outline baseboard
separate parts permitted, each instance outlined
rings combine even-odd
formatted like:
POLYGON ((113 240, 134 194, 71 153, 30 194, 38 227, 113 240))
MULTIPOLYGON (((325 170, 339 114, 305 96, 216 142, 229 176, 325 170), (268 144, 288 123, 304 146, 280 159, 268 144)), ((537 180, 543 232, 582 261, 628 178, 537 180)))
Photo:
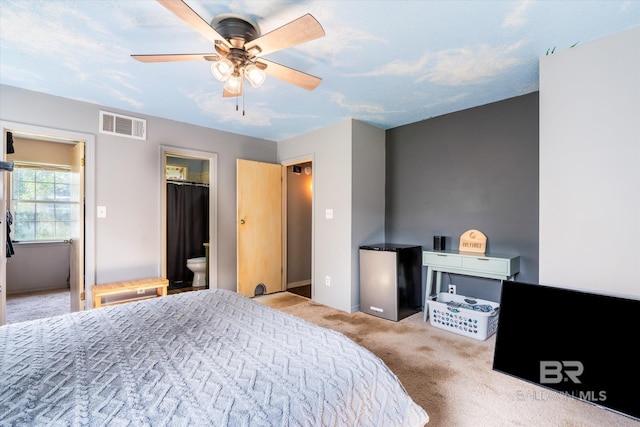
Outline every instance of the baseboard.
POLYGON ((16 290, 7 291, 6 295, 8 296, 12 295, 16 295, 28 293, 47 292, 52 291, 70 291, 69 286, 65 284, 66 285, 58 285, 39 287, 27 288, 23 288, 16 290))
POLYGON ((287 284, 287 289, 288 289, 305 286, 311 284, 311 279, 307 279, 305 280, 293 282, 287 284))

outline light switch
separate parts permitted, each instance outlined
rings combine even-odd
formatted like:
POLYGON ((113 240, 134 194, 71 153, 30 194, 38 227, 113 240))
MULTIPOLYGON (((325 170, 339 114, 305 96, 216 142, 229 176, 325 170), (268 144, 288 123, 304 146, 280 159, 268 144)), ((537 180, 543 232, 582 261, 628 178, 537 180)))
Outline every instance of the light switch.
POLYGON ((325 212, 325 218, 328 219, 333 219, 333 209, 326 209, 325 212))
POLYGON ((107 216, 106 206, 97 206, 97 217, 100 218, 106 218, 107 216))

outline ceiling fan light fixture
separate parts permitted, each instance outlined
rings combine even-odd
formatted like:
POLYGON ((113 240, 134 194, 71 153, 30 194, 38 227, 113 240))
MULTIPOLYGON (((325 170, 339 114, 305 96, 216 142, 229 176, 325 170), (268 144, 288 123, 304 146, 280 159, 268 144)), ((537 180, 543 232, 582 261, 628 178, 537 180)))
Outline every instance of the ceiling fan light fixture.
MULTIPOLYGON (((232 14, 224 14, 214 17, 210 24, 189 7, 184 0, 157 0, 160 4, 212 42, 216 53, 187 54, 131 55, 134 59, 143 62, 169 62, 203 60, 212 62, 210 70, 215 79, 224 83, 223 97, 242 97, 245 76, 254 88, 260 87, 266 79, 265 69, 270 76, 307 90, 313 90, 319 85, 322 79, 263 58, 262 55, 278 51, 325 36, 324 30, 318 21, 308 13, 262 36, 259 26, 256 23, 244 16, 232 14)), ((238 106, 236 101, 236 111, 238 106)))
POLYGON ((245 76, 252 86, 256 88, 260 87, 264 82, 266 78, 266 73, 253 64, 250 64, 245 67, 245 76))
POLYGON ((243 79, 241 73, 233 73, 226 81, 224 87, 225 91, 231 94, 240 94, 242 91, 242 87, 243 79))
POLYGON ((259 55, 262 51, 262 49, 258 46, 253 46, 247 50, 247 53, 251 56, 255 56, 259 55))
POLYGON ((221 81, 225 81, 230 78, 234 71, 234 66, 232 62, 228 59, 224 58, 212 64, 211 69, 212 74, 217 80, 221 81))

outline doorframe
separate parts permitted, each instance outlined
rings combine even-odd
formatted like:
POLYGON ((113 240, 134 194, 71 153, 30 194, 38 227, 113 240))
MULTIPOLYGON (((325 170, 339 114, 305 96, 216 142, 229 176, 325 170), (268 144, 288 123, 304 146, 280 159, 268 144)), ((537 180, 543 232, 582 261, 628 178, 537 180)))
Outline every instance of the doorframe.
MULTIPOLYGON (((91 286, 95 284, 95 175, 95 135, 91 134, 41 126, 7 121, 0 121, 0 130, 2 134, 2 153, 0 157, 2 161, 6 161, 6 133, 10 132, 42 140, 53 139, 61 143, 76 144, 82 141, 85 145, 85 184, 84 205, 85 209, 84 222, 85 231, 84 236, 85 265, 84 272, 84 290, 85 296, 84 309, 92 308, 91 286)), ((0 258, 0 325, 6 324, 6 251, 2 248, 0 258)), ((3 224, 6 219, 6 198, 7 183, 5 179, 8 171, 0 171, 1 198, 0 209, 0 220, 3 224)), ((0 232, 0 247, 4 248, 6 244, 6 232, 0 232)))
POLYGON ((311 162, 313 170, 311 179, 312 183, 312 210, 311 227, 312 231, 311 242, 311 300, 315 299, 316 286, 314 285, 315 273, 315 181, 315 157, 313 153, 300 156, 281 160, 280 163, 283 169, 282 192, 282 246, 283 250, 282 263, 283 274, 282 277, 283 283, 282 287, 283 291, 287 290, 288 277, 287 276, 287 260, 288 256, 287 237, 287 227, 288 223, 287 208, 287 167, 302 163, 311 162))
POLYGON ((167 264, 166 255, 167 247, 166 226, 167 222, 166 201, 166 176, 165 169, 167 156, 172 156, 193 158, 205 160, 209 160, 209 269, 208 273, 209 281, 209 289, 218 289, 218 254, 217 221, 218 217, 217 208, 217 172, 218 170, 217 153, 196 150, 166 145, 160 145, 160 161, 159 186, 161 195, 160 200, 160 211, 162 215, 160 235, 161 235, 160 255, 162 276, 166 278, 167 272, 167 264))

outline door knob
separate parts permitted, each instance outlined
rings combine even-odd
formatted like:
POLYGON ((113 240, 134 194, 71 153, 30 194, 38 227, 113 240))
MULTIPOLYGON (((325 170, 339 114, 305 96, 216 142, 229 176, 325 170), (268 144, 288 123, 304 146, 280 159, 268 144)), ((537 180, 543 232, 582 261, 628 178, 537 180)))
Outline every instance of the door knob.
POLYGON ((240 224, 245 224, 245 219, 241 219, 240 222, 240 224))

